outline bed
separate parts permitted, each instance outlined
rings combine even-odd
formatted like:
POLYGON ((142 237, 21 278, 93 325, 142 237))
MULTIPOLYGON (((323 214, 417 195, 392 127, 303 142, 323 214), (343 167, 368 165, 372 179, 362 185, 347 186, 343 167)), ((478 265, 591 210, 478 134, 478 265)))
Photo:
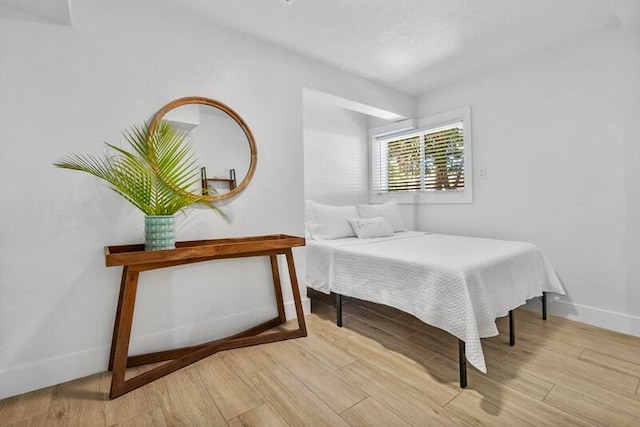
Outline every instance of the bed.
POLYGON ((543 317, 546 318, 546 293, 564 294, 564 290, 546 256, 538 247, 529 243, 457 236, 411 231, 398 231, 387 237, 369 238, 346 237, 324 240, 307 240, 307 286, 324 293, 338 295, 338 325, 341 326, 341 296, 348 296, 390 306, 411 314, 428 324, 449 332, 459 339, 460 371, 460 386, 466 388, 466 361, 482 372, 487 372, 480 339, 498 335, 495 318, 510 315, 510 344, 514 345, 513 310, 533 297, 543 297, 543 317))

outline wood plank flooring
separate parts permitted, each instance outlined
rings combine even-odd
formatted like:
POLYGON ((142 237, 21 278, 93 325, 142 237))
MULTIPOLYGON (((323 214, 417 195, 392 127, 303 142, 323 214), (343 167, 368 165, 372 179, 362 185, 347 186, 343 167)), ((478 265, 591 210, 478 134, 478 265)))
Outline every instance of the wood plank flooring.
MULTIPOLYGON (((110 375, 106 372, 0 401, 0 426, 48 426, 67 425, 90 426, 414 426, 448 425, 570 426, 640 426, 640 339, 551 316, 545 323, 537 313, 516 310, 516 347, 508 346, 507 319, 499 319, 500 336, 482 340, 488 367, 488 376, 469 367, 469 387, 463 391, 458 386, 457 340, 443 331, 426 325, 405 313, 366 302, 348 299, 344 304, 344 328, 336 328, 334 307, 314 300, 314 312, 307 317, 309 336, 305 338, 222 352, 112 401, 108 400, 110 375)), ((131 368, 132 373, 142 372, 150 367, 131 368)))

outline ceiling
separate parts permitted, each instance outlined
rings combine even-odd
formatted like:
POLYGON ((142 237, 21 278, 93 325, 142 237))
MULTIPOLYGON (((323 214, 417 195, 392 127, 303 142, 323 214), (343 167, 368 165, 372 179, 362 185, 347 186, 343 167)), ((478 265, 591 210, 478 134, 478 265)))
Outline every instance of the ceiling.
MULTIPOLYGON (((572 43, 606 28, 640 26, 640 0, 232 0, 165 0, 185 12, 270 42, 405 93, 418 95, 475 75, 487 72, 561 44, 572 43)), ((0 19, 16 19, 55 24, 70 25, 73 5, 69 0, 0 0, 0 19)))
POLYGON ((597 31, 627 24, 630 9, 637 14, 640 0, 294 0, 187 0, 180 3, 182 7, 210 21, 268 41, 304 55, 411 95, 417 95, 495 68, 559 44, 572 42, 597 31))

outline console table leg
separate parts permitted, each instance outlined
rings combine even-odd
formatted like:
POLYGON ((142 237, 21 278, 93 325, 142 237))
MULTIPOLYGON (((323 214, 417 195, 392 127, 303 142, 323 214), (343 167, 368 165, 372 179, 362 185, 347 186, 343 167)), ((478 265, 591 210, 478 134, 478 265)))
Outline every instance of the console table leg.
POLYGON ((282 293, 280 275, 278 265, 277 255, 270 255, 270 259, 273 279, 274 288, 276 299, 279 317, 281 322, 284 323, 286 320, 283 297, 282 293))
POLYGON ((293 257, 292 251, 290 248, 285 251, 290 278, 296 313, 300 331, 302 336, 307 336, 307 332, 303 309, 302 306, 300 292, 293 257))
POLYGON ((125 265, 123 268, 120 287, 116 313, 115 318, 111 344, 110 356, 108 368, 108 371, 112 371, 113 367, 115 352, 115 347, 117 331, 119 327, 121 319, 121 313, 123 301, 125 282, 127 276, 128 266, 125 265))
POLYGON ((127 364, 128 353, 134 310, 138 280, 139 272, 126 269, 122 284, 123 286, 121 293, 122 299, 119 303, 119 316, 117 316, 117 327, 114 334, 116 338, 112 344, 113 349, 112 383, 111 381, 110 399, 126 392, 121 390, 124 381, 127 364))

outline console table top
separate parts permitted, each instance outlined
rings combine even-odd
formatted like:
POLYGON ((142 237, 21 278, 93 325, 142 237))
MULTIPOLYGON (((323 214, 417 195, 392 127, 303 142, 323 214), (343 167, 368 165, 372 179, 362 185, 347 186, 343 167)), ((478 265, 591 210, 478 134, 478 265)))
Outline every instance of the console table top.
POLYGON ((305 238, 282 234, 268 235, 257 236, 176 242, 176 249, 153 251, 144 251, 144 244, 105 246, 104 250, 106 267, 115 266, 169 262, 202 258, 228 257, 238 255, 276 251, 305 245, 305 238))

